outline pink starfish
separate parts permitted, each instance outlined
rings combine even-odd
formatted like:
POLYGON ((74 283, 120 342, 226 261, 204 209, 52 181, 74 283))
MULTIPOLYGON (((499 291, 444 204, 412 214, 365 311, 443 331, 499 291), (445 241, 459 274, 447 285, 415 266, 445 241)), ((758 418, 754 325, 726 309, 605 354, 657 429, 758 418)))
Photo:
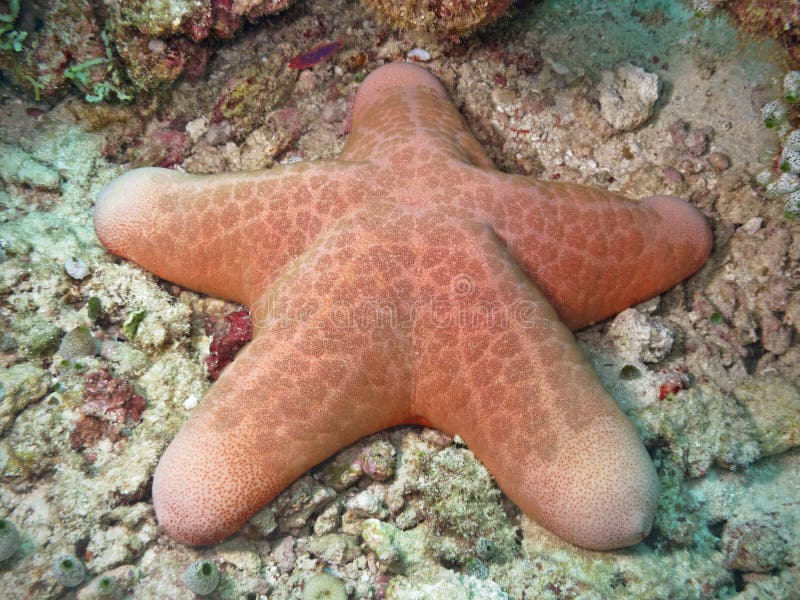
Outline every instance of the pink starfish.
POLYGON ((402 423, 424 424, 461 437, 492 473, 501 489, 527 514, 569 542, 588 548, 607 549, 638 543, 650 530, 660 486, 652 463, 633 426, 604 389, 570 332, 653 296, 695 272, 707 258, 713 242, 701 213, 677 198, 658 196, 636 203, 611 192, 499 173, 468 130, 440 83, 422 67, 394 63, 377 70, 364 81, 355 100, 352 134, 338 160, 294 164, 260 172, 197 176, 153 168, 132 170, 108 186, 97 202, 94 226, 107 249, 183 286, 250 306, 254 316, 255 337, 221 376, 165 452, 154 474, 153 495, 158 520, 171 537, 193 544, 210 544, 226 537, 306 470, 363 436, 402 423))

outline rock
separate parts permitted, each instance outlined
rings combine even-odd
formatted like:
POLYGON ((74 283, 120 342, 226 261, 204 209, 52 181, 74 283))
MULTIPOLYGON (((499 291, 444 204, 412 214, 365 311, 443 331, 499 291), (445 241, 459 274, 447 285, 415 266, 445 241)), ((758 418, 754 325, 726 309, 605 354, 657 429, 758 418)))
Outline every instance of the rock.
POLYGON ((15 415, 22 411, 25 407, 39 399, 47 393, 49 377, 46 371, 30 363, 19 363, 8 368, 0 370, 0 432, 9 424, 15 415))
POLYGON ((65 261, 64 265, 65 271, 72 279, 81 280, 87 277, 90 273, 90 269, 87 263, 79 258, 71 257, 65 261))
POLYGON ((274 512, 270 504, 257 513, 248 521, 248 525, 254 529, 261 537, 266 537, 278 528, 274 512))
POLYGON ((317 518, 314 523, 313 529, 315 534, 319 535, 323 535, 334 532, 339 526, 341 521, 340 516, 340 507, 338 502, 334 502, 329 505, 317 518))
POLYGON ((719 152, 711 152, 706 158, 710 165, 716 170, 721 172, 729 169, 731 165, 730 160, 726 155, 719 152))
POLYGON ((372 517, 379 518, 387 518, 388 512, 383 503, 382 499, 368 490, 364 490, 351 498, 347 501, 346 506, 347 510, 357 516, 368 518, 372 517))
POLYGON ((317 537, 308 538, 307 548, 310 553, 328 563, 342 565, 356 559, 362 553, 355 536, 344 534, 332 533, 317 537))
POLYGON ((657 75, 648 73, 641 68, 630 64, 623 64, 614 71, 603 71, 598 89, 599 93, 600 113, 617 131, 632 131, 648 120, 652 114, 654 105, 658 98, 659 90, 659 80, 657 75))
POLYGON ((284 532, 303 527, 312 515, 316 513, 325 506, 336 496, 336 492, 331 488, 317 482, 309 476, 305 476, 293 484, 278 497, 273 504, 274 509, 277 515, 279 530, 284 532))
POLYGON ((721 542, 725 566, 730 569, 748 572, 766 573, 778 568, 784 564, 787 554, 786 543, 779 534, 778 525, 768 521, 760 520, 753 520, 740 523, 728 523, 723 531, 721 542))
POLYGON ((607 334, 617 351, 624 360, 634 362, 656 363, 662 360, 670 353, 674 340, 674 333, 662 322, 657 318, 643 314, 632 308, 623 311, 615 317, 607 334))
POLYGON ((762 226, 765 220, 761 217, 752 217, 745 222, 739 229, 748 235, 754 235, 762 226))
POLYGON ((755 427, 755 437, 763 456, 779 454, 800 445, 800 390, 791 382, 778 375, 768 375, 750 378, 733 390, 733 395, 743 407, 755 427))
POLYGON ((29 185, 33 187, 49 190, 57 190, 61 180, 60 174, 54 169, 38 160, 18 147, 0 143, 0 179, 10 183, 29 185))
POLYGON ((279 569, 283 573, 289 573, 294 570, 295 564, 295 556, 294 547, 296 539, 292 536, 286 536, 280 540, 273 549, 271 554, 279 569))
POLYGON ((375 554, 376 558, 388 569, 398 574, 405 570, 405 557, 401 549, 396 542, 396 538, 401 531, 393 525, 374 519, 368 519, 362 524, 361 536, 366 547, 375 554))

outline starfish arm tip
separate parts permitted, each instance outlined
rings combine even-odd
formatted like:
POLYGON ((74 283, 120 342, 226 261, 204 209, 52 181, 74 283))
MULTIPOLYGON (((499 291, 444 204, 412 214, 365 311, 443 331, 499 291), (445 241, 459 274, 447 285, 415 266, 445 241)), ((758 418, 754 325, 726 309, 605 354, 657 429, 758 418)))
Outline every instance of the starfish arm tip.
POLYGON ((685 242, 689 250, 686 264, 692 269, 692 273, 699 269, 709 256, 713 246, 713 234, 708 222, 701 212, 688 202, 678 197, 664 195, 650 196, 644 200, 645 204, 657 211, 670 226, 673 231, 676 243, 685 242))
POLYGON ((143 210, 142 203, 148 201, 150 187, 158 185, 158 178, 175 175, 175 172, 167 169, 152 167, 134 169, 123 174, 106 186, 99 194, 95 205, 94 220, 95 233, 102 244, 114 254, 124 256, 131 239, 135 239, 143 218, 148 211, 143 210))
POLYGON ((650 533, 658 503, 661 487, 654 465, 632 425, 620 414, 618 418, 603 417, 593 426, 574 437, 549 472, 549 479, 554 483, 544 517, 548 527, 564 539, 580 547, 595 550, 612 550, 631 546, 643 540, 650 533))
POLYGON ((360 86, 355 101, 353 111, 354 119, 376 101, 384 96, 387 90, 395 88, 408 88, 427 87, 435 91, 449 101, 447 93, 440 81, 426 69, 413 64, 401 62, 394 62, 382 66, 371 73, 360 86))

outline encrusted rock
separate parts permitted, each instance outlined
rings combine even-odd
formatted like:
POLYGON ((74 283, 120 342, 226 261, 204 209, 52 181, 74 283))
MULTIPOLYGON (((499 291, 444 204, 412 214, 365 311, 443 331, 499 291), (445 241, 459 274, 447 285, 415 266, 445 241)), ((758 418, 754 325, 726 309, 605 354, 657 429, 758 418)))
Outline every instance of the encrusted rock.
POLYGON ((339 526, 341 521, 340 516, 340 506, 338 502, 333 502, 324 510, 319 514, 314 523, 313 529, 315 534, 322 535, 334 532, 339 526))
POLYGON ((642 68, 629 64, 623 64, 614 71, 604 71, 601 76, 601 82, 599 86, 599 99, 601 115, 618 131, 632 131, 648 120, 652 114, 654 105, 658 98, 659 92, 659 80, 657 75, 646 72, 642 68))
POLYGON ((770 521, 762 520, 752 520, 741 523, 728 523, 723 531, 721 542, 726 567, 740 571, 765 573, 773 570, 783 565, 787 555, 786 543, 780 535, 778 526, 770 521))
POLYGON ((756 438, 763 456, 779 454, 800 444, 800 390, 790 381, 778 375, 765 375, 748 379, 733 390, 733 395, 745 409, 756 430, 756 438))
POLYGON ((273 549, 271 554, 281 572, 285 573, 289 573, 295 569, 295 556, 294 547, 296 540, 293 536, 286 536, 279 541, 273 549))
POLYGON ((29 185, 35 187, 50 190, 58 189, 61 179, 59 173, 50 166, 46 165, 18 147, 0 143, 0 179, 10 183, 29 185))
POLYGON ((672 452, 679 457, 687 474, 691 477, 700 477, 706 474, 713 463, 734 470, 744 468, 760 456, 754 427, 746 416, 744 410, 734 398, 709 385, 698 385, 647 408, 639 414, 640 423, 644 428, 646 436, 651 439, 659 438, 669 446, 672 452))
POLYGON ((336 492, 331 488, 317 482, 308 475, 300 479, 279 495, 273 504, 273 508, 276 512, 279 530, 285 532, 303 527, 312 516, 325 506, 336 496, 336 492))
POLYGON ((500 503, 500 494, 488 472, 467 449, 451 447, 436 454, 429 462, 419 483, 422 503, 436 534, 430 538, 431 549, 438 558, 458 564, 465 560, 475 541, 482 536, 495 542, 504 557, 511 557, 517 552, 516 531, 500 503))
POLYGON ((361 551, 355 536, 344 534, 332 533, 317 537, 313 537, 309 538, 306 546, 310 553, 328 563, 339 565, 352 561, 360 555, 361 551))
POLYGON ((47 392, 49 381, 47 372, 31 363, 19 363, 8 368, 0 370, 0 432, 9 424, 14 416, 30 404, 41 398, 47 392))
POLYGON ((396 538, 400 534, 400 530, 393 525, 372 518, 364 521, 361 531, 361 535, 365 545, 387 569, 397 573, 403 572, 405 568, 405 556, 401 548, 396 542, 396 538))
POLYGON ((659 362, 670 353, 674 340, 674 334, 660 319, 646 315, 634 309, 630 308, 623 311, 615 317, 608 331, 608 335, 622 358, 631 362, 641 361, 647 363, 659 362))
POLYGON ((274 511, 271 505, 270 505, 257 512, 248 522, 248 526, 253 528, 261 537, 266 537, 276 530, 278 525, 276 520, 274 511))
POLYGON ((396 452, 391 443, 386 440, 378 440, 365 448, 360 454, 358 460, 365 475, 377 481, 383 481, 389 478, 393 475, 396 461, 396 452))

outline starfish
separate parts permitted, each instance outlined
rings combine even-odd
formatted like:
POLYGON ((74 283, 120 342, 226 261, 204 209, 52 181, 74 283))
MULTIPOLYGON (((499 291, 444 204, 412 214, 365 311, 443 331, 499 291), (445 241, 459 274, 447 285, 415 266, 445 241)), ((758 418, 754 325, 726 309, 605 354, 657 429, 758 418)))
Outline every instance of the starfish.
POLYGON ((601 383, 570 333, 662 292, 698 270, 710 253, 713 237, 701 213, 680 199, 661 195, 637 202, 608 191, 508 174, 496 170, 435 77, 420 66, 398 63, 377 68, 361 85, 353 104, 352 130, 339 159, 282 165, 266 171, 198 176, 157 168, 133 169, 110 184, 97 199, 95 231, 107 249, 178 285, 249 306, 254 322, 254 338, 227 367, 165 451, 154 473, 153 498, 159 524, 176 540, 195 545, 212 544, 232 534, 302 473, 363 436, 400 424, 421 424, 460 436, 522 511, 565 540, 589 549, 612 549, 638 543, 651 527, 659 492, 658 475, 636 431, 601 383))

